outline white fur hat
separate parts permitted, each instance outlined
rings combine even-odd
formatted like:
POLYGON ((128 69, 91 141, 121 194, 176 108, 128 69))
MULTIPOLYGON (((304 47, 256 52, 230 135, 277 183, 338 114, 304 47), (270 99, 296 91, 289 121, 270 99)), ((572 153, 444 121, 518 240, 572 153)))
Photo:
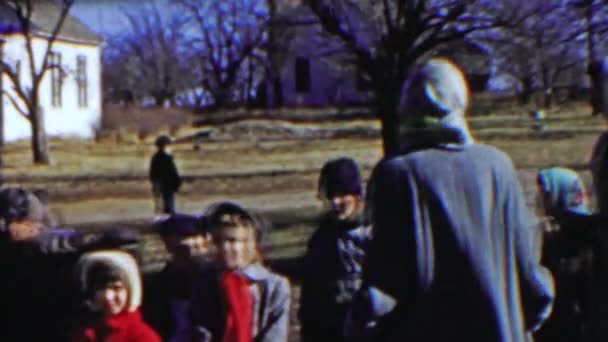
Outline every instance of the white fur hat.
POLYGON ((101 250, 86 253, 81 256, 76 266, 76 278, 80 286, 81 293, 88 293, 89 289, 90 277, 92 268, 96 265, 102 264, 118 270, 125 276, 126 286, 129 292, 129 301, 126 309, 131 312, 140 307, 142 298, 142 288, 140 272, 136 261, 133 256, 126 252, 118 250, 101 250))

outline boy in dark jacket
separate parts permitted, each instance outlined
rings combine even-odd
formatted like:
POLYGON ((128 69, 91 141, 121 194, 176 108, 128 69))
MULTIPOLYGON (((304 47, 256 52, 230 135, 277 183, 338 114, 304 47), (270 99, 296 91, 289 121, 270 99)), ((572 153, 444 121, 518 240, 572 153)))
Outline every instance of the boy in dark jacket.
POLYGON ((146 279, 143 306, 144 317, 161 336, 164 341, 175 342, 188 341, 189 316, 191 292, 195 275, 209 263, 208 256, 208 237, 197 216, 180 213, 176 213, 157 223, 160 235, 171 258, 162 270, 146 279))
POLYGON ((343 341, 344 337, 342 332, 346 309, 361 284, 362 266, 368 244, 371 237, 371 227, 362 221, 362 188, 358 165, 351 158, 338 158, 327 162, 322 168, 319 180, 319 196, 326 204, 329 210, 323 215, 319 227, 309 240, 303 262, 302 283, 302 294, 300 298, 299 318, 302 326, 301 333, 302 341, 343 341))
POLYGON ((167 146, 172 142, 168 136, 162 135, 156 139, 155 143, 157 147, 157 151, 153 156, 150 163, 149 178, 152 185, 155 202, 155 211, 159 213, 160 209, 158 204, 161 200, 163 204, 162 212, 169 214, 175 212, 175 194, 179 189, 181 185, 181 178, 179 174, 172 155, 169 152, 167 146))

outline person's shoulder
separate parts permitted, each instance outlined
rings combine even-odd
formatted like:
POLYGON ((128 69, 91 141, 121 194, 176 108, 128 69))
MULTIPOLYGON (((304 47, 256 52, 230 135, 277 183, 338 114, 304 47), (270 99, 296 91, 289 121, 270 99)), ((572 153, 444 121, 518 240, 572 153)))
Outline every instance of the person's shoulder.
POLYGON ((377 175, 387 172, 395 171, 401 169, 405 168, 407 163, 408 159, 412 158, 410 154, 406 154, 402 155, 392 155, 386 156, 376 163, 373 169, 371 178, 379 176, 377 175))
POLYGON ((248 277, 255 281, 262 281, 266 283, 271 289, 280 290, 284 291, 289 292, 290 284, 288 279, 284 276, 277 273, 265 266, 260 263, 255 263, 245 268, 243 271, 248 277))
POLYGON ((265 279, 265 283, 267 284, 269 291, 270 298, 271 298, 277 301, 281 301, 288 300, 291 294, 291 287, 290 282, 288 278, 273 271, 265 267, 268 272, 265 279))
POLYGON ((505 152, 497 147, 489 145, 482 143, 473 143, 468 146, 469 151, 473 154, 478 158, 490 161, 500 162, 510 164, 512 164, 512 161, 509 155, 505 152))

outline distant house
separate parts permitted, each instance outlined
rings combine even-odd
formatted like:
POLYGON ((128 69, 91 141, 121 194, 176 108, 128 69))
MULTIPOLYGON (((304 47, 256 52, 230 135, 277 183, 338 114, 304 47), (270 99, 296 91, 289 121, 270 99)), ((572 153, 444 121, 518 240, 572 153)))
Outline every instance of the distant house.
MULTIPOLYGON (((54 68, 47 71, 42 81, 40 89, 40 106, 44 112, 46 133, 50 136, 69 136, 92 137, 95 126, 101 118, 102 107, 101 84, 101 48, 102 40, 91 30, 76 18, 68 15, 52 47, 52 52, 49 56, 50 62, 61 65, 61 69, 54 68)), ((24 86, 31 88, 31 81, 29 61, 25 41, 13 11, 7 4, 0 4, 0 37, 4 40, 3 57, 5 62, 13 67, 24 86)), ((39 71, 47 45, 47 39, 59 16, 59 9, 50 2, 40 1, 35 3, 31 18, 33 37, 34 60, 39 71)), ((7 142, 32 136, 30 124, 19 112, 10 98, 17 99, 10 79, 5 75, 2 81, 4 90, 8 93, 0 97, 4 105, 4 137, 7 142)), ((18 105, 25 109, 25 106, 17 100, 18 105)))
MULTIPOLYGON (((280 73, 283 105, 288 106, 334 106, 366 103, 370 98, 369 90, 361 79, 360 74, 346 59, 350 57, 340 46, 335 39, 323 33, 323 29, 318 23, 314 24, 315 16, 306 6, 298 5, 288 9, 288 17, 297 18, 293 21, 309 24, 296 25, 293 30, 289 45, 286 50, 280 73)), ((445 47, 437 52, 437 55, 449 57, 464 69, 473 91, 484 91, 489 78, 490 72, 490 60, 487 53, 478 45, 463 41, 445 47)), ((266 99, 265 103, 274 103, 273 85, 268 81, 263 92, 266 99)))
MULTIPOLYGON (((316 107, 366 103, 370 95, 358 76, 358 72, 348 63, 344 59, 350 56, 331 38, 323 34, 323 30, 320 24, 312 24, 314 16, 307 7, 302 5, 288 9, 292 12, 290 17, 297 21, 310 23, 297 25, 291 28, 289 44, 282 53, 284 54, 280 72, 283 106, 309 106, 316 107)), ((273 85, 268 81, 263 92, 267 100, 266 103, 273 103, 273 85)))

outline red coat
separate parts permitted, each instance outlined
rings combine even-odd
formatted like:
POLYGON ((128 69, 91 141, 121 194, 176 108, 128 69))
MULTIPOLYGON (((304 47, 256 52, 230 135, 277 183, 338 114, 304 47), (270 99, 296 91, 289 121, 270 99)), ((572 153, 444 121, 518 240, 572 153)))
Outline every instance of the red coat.
POLYGON ((73 336, 72 342, 93 342, 97 341, 110 342, 160 342, 161 339, 157 333, 144 322, 140 312, 137 310, 132 312, 124 312, 120 314, 94 321, 90 324, 85 325, 80 327, 73 336))

